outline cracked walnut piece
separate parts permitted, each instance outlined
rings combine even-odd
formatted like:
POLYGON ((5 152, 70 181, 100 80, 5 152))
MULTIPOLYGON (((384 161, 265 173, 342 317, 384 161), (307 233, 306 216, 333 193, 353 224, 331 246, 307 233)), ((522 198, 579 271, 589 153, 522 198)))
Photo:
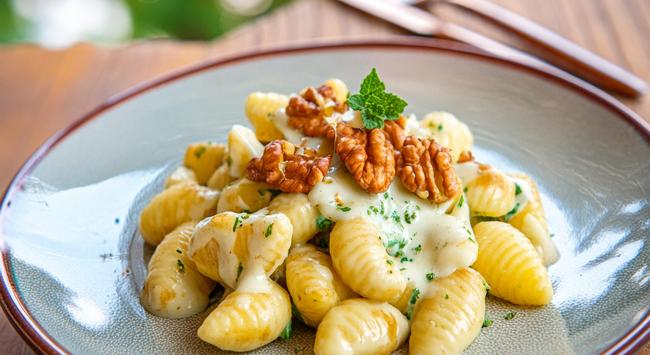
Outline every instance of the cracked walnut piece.
POLYGON ((290 99, 285 111, 289 118, 288 123, 290 126, 297 129, 307 136, 314 137, 326 137, 329 139, 333 139, 335 129, 326 122, 325 117, 330 115, 335 111, 341 113, 345 112, 347 106, 345 102, 341 103, 337 102, 332 88, 327 85, 323 85, 316 89, 310 86, 302 92, 300 96, 294 96, 290 99))
POLYGON ((388 135, 389 138, 395 149, 400 150, 406 137, 405 129, 406 123, 406 119, 401 115, 397 120, 388 120, 384 122, 384 129, 388 135))
POLYGON ((263 154, 261 158, 254 158, 249 161, 246 170, 246 175, 250 180, 265 183, 284 192, 297 193, 295 192, 307 193, 318 183, 323 179, 326 174, 330 164, 331 156, 322 157, 316 156, 316 152, 309 148, 302 148, 285 141, 275 140, 265 146, 263 154))
POLYGON ((424 139, 413 136, 408 136, 405 140, 402 148, 397 156, 398 173, 404 185, 409 191, 414 192, 419 198, 427 198, 436 203, 440 203, 452 198, 458 194, 461 186, 453 168, 453 161, 449 150, 441 146, 431 139, 424 139))
POLYGON ((344 162, 346 167, 360 186, 366 191, 370 193, 379 193, 387 190, 395 174, 395 165, 394 148, 386 132, 381 129, 368 130, 356 128, 344 123, 338 123, 336 131, 336 141, 335 145, 336 151, 344 162))

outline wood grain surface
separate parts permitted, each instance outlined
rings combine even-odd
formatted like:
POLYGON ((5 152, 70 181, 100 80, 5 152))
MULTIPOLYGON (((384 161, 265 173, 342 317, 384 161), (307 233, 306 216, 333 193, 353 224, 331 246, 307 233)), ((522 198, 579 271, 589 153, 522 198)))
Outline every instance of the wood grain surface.
MULTIPOLYGON (((204 43, 161 40, 136 42, 117 47, 99 47, 88 44, 80 44, 64 50, 52 51, 29 45, 21 45, 0 47, 0 191, 4 190, 17 170, 33 151, 51 135, 112 96, 131 86, 188 65, 242 51, 290 43, 309 43, 312 39, 381 38, 407 34, 401 30, 331 0, 296 0, 292 4, 241 28, 214 42, 204 43)), ((549 28, 608 59, 629 69, 650 82, 650 0, 496 0, 494 1, 549 28)), ((441 3, 435 10, 441 17, 521 48, 527 49, 511 35, 488 24, 476 17, 441 3)), ((2 314, 0 314, 0 352, 8 354, 31 354, 32 350, 23 341, 2 314)), ((622 99, 623 102, 647 120, 650 118, 650 95, 637 99, 622 99)), ((650 347, 646 345, 639 353, 650 355, 650 347)))

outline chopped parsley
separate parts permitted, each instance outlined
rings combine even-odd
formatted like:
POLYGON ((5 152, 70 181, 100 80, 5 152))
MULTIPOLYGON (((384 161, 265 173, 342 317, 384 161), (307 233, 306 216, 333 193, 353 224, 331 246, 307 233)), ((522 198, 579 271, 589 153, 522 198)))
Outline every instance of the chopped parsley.
POLYGON ((417 244, 419 245, 414 248, 413 249, 416 254, 422 251, 422 247, 421 244, 417 244))
POLYGON ((470 242, 475 243, 477 242, 470 236, 469 235, 468 239, 470 242))
POLYGON ((387 259, 386 262, 387 264, 392 265, 394 264, 393 260, 389 259, 387 259))
POLYGON ((238 215, 235 219, 232 229, 233 232, 235 232, 238 227, 242 226, 244 218, 242 216, 238 215))
POLYGON ((177 259, 177 261, 176 265, 179 272, 184 273, 185 269, 185 266, 183 262, 179 259, 177 259))
POLYGON ((442 131, 444 127, 442 126, 444 125, 440 124, 437 126, 438 131, 442 131))
POLYGON ((265 197, 266 194, 269 193, 271 194, 271 198, 273 198, 283 192, 281 190, 273 189, 260 189, 262 190, 258 190, 258 195, 259 193, 260 197, 265 197))
POLYGON ((430 281, 434 280, 436 276, 435 275, 432 271, 431 273, 427 273, 426 275, 426 279, 429 281, 430 281))
POLYGON ((176 249, 176 252, 180 254, 182 254, 182 251, 180 249, 176 249))
POLYGON ((274 223, 270 223, 266 228, 264 236, 267 238, 272 234, 272 230, 273 226, 274 223))
POLYGON ((465 192, 465 194, 468 190, 468 187, 467 186, 463 188, 463 192, 465 192))
POLYGON ((388 192, 384 192, 383 197, 385 198, 383 199, 387 199, 391 198, 389 193, 388 192))
POLYGON ((444 299, 447 299, 445 300, 449 299, 449 295, 446 293, 444 297, 444 299))
POLYGON ((459 207, 459 208, 463 206, 464 200, 464 195, 461 195, 460 199, 457 206, 459 207))
POLYGON ((241 262, 240 262, 237 269, 237 273, 236 282, 237 282, 240 276, 243 271, 244 268, 241 262))
POLYGON ((493 323, 493 321, 491 319, 485 318, 482 325, 482 328, 486 328, 491 326, 493 323))
POLYGON ((292 316, 296 318, 302 322, 304 323, 304 320, 301 314, 293 302, 292 301, 291 307, 292 305, 292 316))
POLYGON ((516 196, 522 193, 522 190, 519 184, 517 183, 515 183, 515 194, 516 196))
POLYGON ((406 317, 410 320, 412 317, 414 309, 414 307, 416 303, 420 293, 419 289, 415 288, 414 288, 409 299, 409 303, 407 307, 406 317))
POLYGON ((509 320, 513 319, 516 315, 518 313, 514 312, 508 312, 504 317, 505 320, 509 320))
POLYGON ((413 259, 411 258, 409 258, 405 256, 400 259, 400 263, 411 262, 413 262, 413 259))
POLYGON ((193 152, 194 156, 198 159, 200 159, 202 155, 206 152, 207 148, 204 146, 200 146, 193 152))
POLYGON ((510 211, 505 215, 503 216, 503 220, 506 222, 510 220, 518 211, 519 207, 520 209, 520 204, 518 201, 516 204, 511 211, 510 211))
POLYGON ((401 218, 397 210, 394 210, 391 214, 391 219, 396 223, 401 223, 401 218))
POLYGON ((337 205, 336 209, 343 212, 348 212, 352 209, 350 207, 341 205, 337 205))
POLYGON ((384 120, 397 120, 407 105, 406 101, 394 94, 385 91, 385 85, 379 77, 375 68, 373 68, 370 73, 366 76, 361 84, 359 93, 350 95, 347 101, 349 107, 353 110, 361 112, 362 121, 366 129, 384 128, 384 120))
POLYGON ((291 337, 292 333, 292 323, 290 319, 289 321, 285 327, 282 331, 280 335, 280 338, 284 339, 282 340, 287 340, 291 337))
POLYGON ((316 219, 316 225, 319 231, 324 232, 322 231, 327 231, 331 229, 333 225, 333 221, 321 215, 319 215, 316 219))
POLYGON ((483 285, 486 292, 489 292, 491 288, 490 287, 488 283, 484 280, 482 280, 483 285))

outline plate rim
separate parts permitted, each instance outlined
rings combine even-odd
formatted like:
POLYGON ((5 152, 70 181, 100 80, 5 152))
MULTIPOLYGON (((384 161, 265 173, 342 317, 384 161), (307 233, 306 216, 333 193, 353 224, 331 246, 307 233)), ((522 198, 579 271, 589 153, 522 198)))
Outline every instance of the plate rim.
MULTIPOLYGON (((14 328, 35 352, 46 354, 66 354, 70 352, 48 334, 42 326, 34 319, 18 293, 9 260, 9 252, 5 245, 5 238, 3 224, 6 210, 10 208, 12 195, 22 187, 24 180, 55 146, 76 130, 102 113, 144 93, 164 85, 196 74, 230 65, 257 59, 306 53, 352 49, 380 49, 425 51, 455 55, 491 63, 509 69, 534 76, 574 92, 608 110, 632 126, 650 146, 650 124, 644 120, 636 113, 609 94, 584 81, 564 72, 552 72, 540 67, 535 67, 509 59, 497 57, 461 43, 437 39, 427 39, 402 36, 396 36, 392 38, 373 40, 368 39, 335 41, 327 40, 319 40, 306 44, 287 44, 239 52, 222 58, 211 59, 175 70, 131 87, 111 97, 54 134, 38 147, 24 163, 7 186, 0 200, 0 305, 14 328)), ((650 340, 650 311, 648 311, 625 334, 611 344, 603 353, 633 353, 650 340)))

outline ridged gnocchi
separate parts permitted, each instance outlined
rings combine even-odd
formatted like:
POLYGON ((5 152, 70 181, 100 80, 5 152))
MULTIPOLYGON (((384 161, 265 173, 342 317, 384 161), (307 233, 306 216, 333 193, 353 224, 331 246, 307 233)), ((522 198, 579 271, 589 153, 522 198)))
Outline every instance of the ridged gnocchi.
POLYGON ((234 125, 228 135, 228 144, 227 149, 228 153, 227 162, 229 169, 230 176, 237 178, 243 177, 247 164, 252 158, 261 156, 263 152, 264 147, 257 139, 254 132, 246 127, 238 125, 234 125))
POLYGON ((471 211, 474 216, 491 217, 499 217, 505 215, 512 210, 515 206, 516 201, 515 196, 515 183, 503 173, 497 170, 491 169, 480 173, 477 177, 466 186, 467 191, 466 196, 471 211))
POLYGON ((409 342, 409 353, 414 355, 419 354, 457 354, 462 352, 478 335, 482 327, 485 311, 485 297, 487 292, 483 278, 479 273, 469 268, 458 270, 451 275, 434 280, 431 285, 430 291, 416 307, 411 325, 411 336, 409 342))
POLYGON ((140 216, 139 225, 140 232, 146 242, 151 245, 158 245, 162 239, 175 228, 181 224, 190 221, 198 221, 215 212, 216 207, 219 196, 218 192, 194 183, 184 183, 174 185, 155 196, 143 210, 140 216))
POLYGON ((527 174, 509 174, 513 177, 525 184, 524 188, 530 189, 530 197, 523 209, 513 216, 509 221, 509 223, 523 233, 532 243, 540 255, 544 264, 547 266, 556 262, 559 258, 559 253, 549 234, 546 219, 542 205, 541 198, 537 187, 535 183, 527 174))
POLYGON ((330 257, 326 254, 318 250, 313 246, 308 244, 293 247, 286 261, 286 281, 291 297, 303 320, 308 325, 316 327, 328 311, 342 301, 355 295, 342 281, 333 269, 330 257))
POLYGON ((482 222, 474 226, 479 249, 477 260, 472 267, 483 275, 490 286, 490 293, 497 297, 519 305, 544 305, 550 303, 553 293, 553 288, 546 269, 531 242, 519 231, 507 223, 492 221, 494 222, 482 222))
POLYGON ((245 105, 245 112, 248 119, 254 127, 256 136, 259 141, 265 143, 276 139, 280 139, 284 138, 283 134, 276 127, 271 118, 278 110, 287 106, 289 99, 287 96, 275 93, 270 93, 254 92, 247 97, 245 105))
POLYGON ((269 286, 260 292, 244 291, 236 290, 228 295, 208 316, 198 330, 197 335, 203 340, 224 350, 241 352, 255 349, 265 345, 278 338, 291 319, 291 304, 288 293, 281 287, 274 282, 261 280, 260 282, 268 282, 269 286))
POLYGON ((316 355, 375 354, 389 354, 400 346, 407 338, 409 331, 408 320, 400 311, 388 303, 361 299, 348 299, 329 311, 318 327, 313 351, 316 355))
POLYGON ((230 175, 230 170, 228 164, 224 163, 216 169, 207 182, 207 186, 212 189, 217 190, 221 190, 233 181, 233 179, 230 175))
POLYGON ((228 212, 223 212, 200 222, 195 228, 188 251, 188 255, 201 273, 235 290, 241 276, 248 264, 254 262, 260 265, 265 275, 269 276, 283 263, 288 254, 291 242, 292 227, 287 217, 282 214, 252 214, 228 212))
POLYGON ((164 188, 166 189, 174 185, 182 183, 198 183, 194 171, 184 166, 180 166, 171 173, 166 179, 164 184, 164 188))
POLYGON ((228 211, 237 212, 255 212, 263 208, 268 206, 275 192, 267 185, 263 183, 251 181, 245 178, 236 181, 225 187, 221 192, 217 207, 217 213, 228 211))
POLYGON ((314 236, 318 231, 316 220, 319 215, 319 211, 309 200, 305 194, 299 193, 282 193, 273 199, 270 203, 268 207, 270 213, 284 213, 289 219, 293 226, 292 245, 304 244, 314 236))
POLYGON ((399 270, 399 266, 392 262, 379 238, 380 232, 373 223, 362 218, 337 222, 330 235, 329 247, 334 267, 339 275, 350 288, 360 295, 373 300, 391 302, 397 302, 406 288, 406 283, 399 270))
POLYGON ((420 123, 421 127, 428 131, 429 137, 434 138, 436 142, 450 149, 453 161, 458 161, 460 154, 464 151, 471 151, 473 143, 473 136, 467 125, 462 122, 452 114, 447 112, 431 112, 425 116, 420 123))
POLYGON ((150 260, 146 277, 140 299, 144 308, 153 314, 165 318, 184 318, 203 311, 208 306, 209 294, 215 285, 213 281, 199 273, 192 261, 188 258, 187 253, 188 244, 194 228, 194 222, 188 222, 180 226, 166 236, 156 249, 150 260))
POLYGON ((184 165, 194 171, 198 183, 202 185, 206 185, 210 177, 217 168, 218 166, 222 164, 226 156, 226 145, 214 143, 214 142, 207 141, 190 144, 186 151, 184 159, 184 165))

